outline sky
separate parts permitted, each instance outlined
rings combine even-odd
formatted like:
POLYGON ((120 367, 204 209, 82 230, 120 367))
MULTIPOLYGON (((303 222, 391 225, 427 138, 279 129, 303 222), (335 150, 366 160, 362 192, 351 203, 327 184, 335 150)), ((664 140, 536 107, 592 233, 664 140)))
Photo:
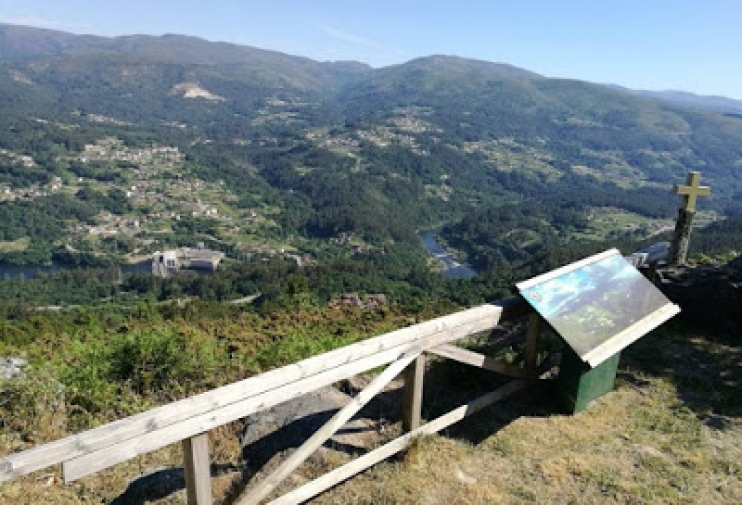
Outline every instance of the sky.
POLYGON ((320 60, 356 60, 378 67, 402 63, 418 57, 441 54, 507 63, 550 77, 569 78, 621 85, 636 89, 677 90, 742 99, 742 0, 427 0, 256 0, 0 0, 0 22, 35 26, 71 32, 109 36, 176 33, 275 50, 320 60))

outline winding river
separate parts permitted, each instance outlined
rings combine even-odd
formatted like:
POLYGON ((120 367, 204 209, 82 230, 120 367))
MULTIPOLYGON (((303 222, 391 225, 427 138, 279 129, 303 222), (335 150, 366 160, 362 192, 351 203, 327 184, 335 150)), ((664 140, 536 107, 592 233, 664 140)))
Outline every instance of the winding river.
POLYGON ((444 263, 445 267, 441 274, 447 278, 452 279, 471 278, 477 275, 476 271, 469 266, 465 264, 460 263, 436 242, 434 231, 424 231, 419 234, 426 250, 444 263))
MULTIPOLYGON (((0 264, 0 280, 17 278, 21 276, 27 279, 33 279, 37 273, 41 272, 45 274, 49 274, 61 270, 66 270, 82 268, 87 268, 61 263, 54 261, 51 265, 43 266, 20 266, 5 264, 0 264)), ((142 272, 147 273, 151 272, 151 262, 148 260, 143 262, 134 264, 126 264, 120 265, 122 273, 137 272, 142 272)))

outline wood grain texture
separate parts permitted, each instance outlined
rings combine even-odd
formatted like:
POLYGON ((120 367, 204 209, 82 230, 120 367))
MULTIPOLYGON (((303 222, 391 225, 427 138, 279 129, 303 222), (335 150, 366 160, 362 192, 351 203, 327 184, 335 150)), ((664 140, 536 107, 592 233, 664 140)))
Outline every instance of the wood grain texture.
MULTIPOLYGON (((493 328, 499 320, 500 308, 495 306, 484 306, 452 315, 465 317, 445 318, 410 327, 311 358, 241 382, 242 387, 254 383, 245 398, 224 405, 224 399, 216 403, 212 396, 200 398, 208 403, 204 405, 188 402, 200 415, 191 415, 187 412, 180 412, 181 419, 163 426, 154 418, 150 424, 150 429, 116 443, 111 443, 97 450, 82 451, 80 447, 75 448, 78 455, 63 461, 63 477, 69 482, 116 464, 266 409, 278 404, 376 367, 390 363, 414 349, 424 349, 493 328)), ((114 424, 95 429, 97 437, 111 441, 111 434, 104 432, 114 424)))
POLYGON ((420 354, 405 370, 404 377, 405 382, 404 386, 402 419, 403 431, 408 432, 420 427, 423 395, 425 366, 426 362, 424 355, 420 354))
POLYGON ((209 451, 208 433, 203 433, 193 437, 189 438, 182 441, 185 473, 187 502, 188 505, 213 505, 213 500, 211 486, 210 464, 209 451))
POLYGON ((504 362, 491 357, 449 344, 444 344, 428 350, 430 353, 466 364, 512 377, 517 378, 526 378, 532 375, 530 371, 504 362))
POLYGON ((236 501, 235 505, 256 505, 266 497, 300 465, 326 441, 330 438, 391 381, 419 356, 420 351, 410 353, 392 364, 337 413, 284 461, 277 469, 252 488, 243 493, 236 501))

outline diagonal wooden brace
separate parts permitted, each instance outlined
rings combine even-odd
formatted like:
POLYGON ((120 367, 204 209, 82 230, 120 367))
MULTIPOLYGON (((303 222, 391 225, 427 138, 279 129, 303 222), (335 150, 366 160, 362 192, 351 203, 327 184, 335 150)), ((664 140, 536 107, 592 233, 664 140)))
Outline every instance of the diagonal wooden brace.
POLYGON ((415 350, 401 356, 398 361, 391 364, 362 391, 350 401, 350 403, 340 410, 299 448, 290 455, 282 465, 253 488, 245 491, 235 503, 237 505, 256 505, 267 496, 300 465, 307 459, 326 441, 330 438, 390 382, 421 354, 421 350, 415 350))

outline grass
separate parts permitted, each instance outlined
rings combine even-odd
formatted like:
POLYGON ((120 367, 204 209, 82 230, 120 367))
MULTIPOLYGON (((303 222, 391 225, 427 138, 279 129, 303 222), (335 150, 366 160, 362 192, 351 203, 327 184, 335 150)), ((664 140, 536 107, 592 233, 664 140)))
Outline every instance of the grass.
POLYGON ((548 392, 535 406, 526 399, 496 405, 447 435, 429 437, 403 459, 384 464, 315 500, 319 504, 351 503, 364 504, 624 504, 742 504, 742 413, 738 404, 738 389, 742 381, 742 350, 714 337, 695 332, 677 334, 677 328, 648 336, 624 353, 616 391, 600 399, 588 410, 576 416, 561 416, 548 408, 548 392))
POLYGON ((573 233, 571 238, 577 240, 585 240, 604 241, 610 238, 611 234, 631 232, 640 233, 643 238, 662 229, 672 230, 674 224, 672 220, 651 219, 634 213, 614 208, 594 208, 585 231, 573 233))

